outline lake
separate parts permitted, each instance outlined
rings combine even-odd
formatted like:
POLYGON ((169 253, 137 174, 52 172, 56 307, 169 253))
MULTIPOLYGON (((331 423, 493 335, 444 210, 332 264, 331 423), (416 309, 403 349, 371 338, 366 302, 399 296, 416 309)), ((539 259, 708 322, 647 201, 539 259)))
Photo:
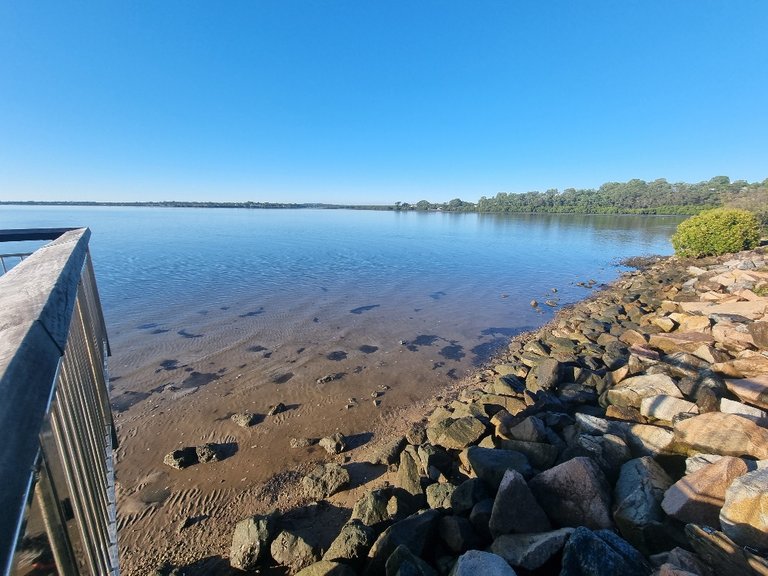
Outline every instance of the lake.
POLYGON ((111 370, 115 381, 141 366, 194 362, 223 351, 240 351, 234 356, 239 365, 258 357, 266 379, 289 378, 284 365, 298 355, 325 361, 314 370, 310 361, 301 362, 313 381, 325 373, 353 372, 382 354, 405 347, 436 375, 456 378, 483 361, 510 336, 537 326, 551 317, 553 309, 543 303, 554 298, 562 306, 589 294, 577 281, 611 282, 622 270, 616 262, 629 256, 671 253, 669 238, 681 217, 594 215, 511 215, 333 210, 276 210, 115 207, 1 207, 1 228, 87 226, 92 229, 91 249, 113 352, 111 370), (534 299, 541 303, 537 311, 529 304, 534 299))

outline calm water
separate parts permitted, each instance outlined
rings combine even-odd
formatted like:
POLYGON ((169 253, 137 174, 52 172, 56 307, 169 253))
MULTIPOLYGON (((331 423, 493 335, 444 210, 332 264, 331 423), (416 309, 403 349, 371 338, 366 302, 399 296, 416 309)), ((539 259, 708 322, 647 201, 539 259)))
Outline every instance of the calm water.
POLYGON ((615 261, 633 255, 671 253, 669 238, 680 218, 662 217, 554 215, 497 215, 309 210, 10 207, 0 207, 0 228, 86 226, 92 229, 91 249, 113 350, 113 373, 118 374, 137 364, 152 364, 164 359, 198 360, 216 352, 248 347, 252 350, 307 349, 320 356, 338 348, 339 339, 346 339, 345 355, 351 349, 387 349, 404 340, 414 349, 429 347, 436 365, 455 374, 482 360, 508 336, 546 321, 552 311, 534 312, 528 302, 556 297, 565 304, 588 294, 575 282, 591 279, 606 283, 621 273, 615 261))

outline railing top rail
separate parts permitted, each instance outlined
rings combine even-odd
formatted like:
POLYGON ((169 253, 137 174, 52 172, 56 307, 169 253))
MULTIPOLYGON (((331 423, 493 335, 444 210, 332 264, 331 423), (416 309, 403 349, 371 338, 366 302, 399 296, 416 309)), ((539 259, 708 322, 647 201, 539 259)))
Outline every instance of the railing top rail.
POLYGON ((90 232, 87 228, 69 230, 54 236, 55 240, 36 251, 0 278, 0 399, 0 427, 6 436, 0 444, 0 529, 0 574, 10 565, 39 449, 39 434, 54 391, 54 383, 60 359, 64 351, 81 275, 87 255, 90 232))
POLYGON ((54 240, 65 233, 77 229, 75 228, 45 228, 43 229, 31 228, 29 229, 20 229, 0 230, 0 242, 54 240))

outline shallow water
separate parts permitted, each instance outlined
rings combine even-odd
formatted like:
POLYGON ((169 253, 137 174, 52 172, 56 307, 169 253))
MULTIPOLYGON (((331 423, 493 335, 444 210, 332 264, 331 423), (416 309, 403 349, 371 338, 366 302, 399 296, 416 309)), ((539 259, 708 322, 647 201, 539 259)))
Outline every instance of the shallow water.
POLYGON ((92 229, 91 249, 113 352, 110 366, 115 385, 141 367, 153 366, 154 377, 125 387, 139 390, 132 399, 139 403, 170 382, 181 389, 203 386, 217 379, 225 369, 206 370, 206 359, 225 352, 232 368, 258 370, 266 382, 289 386, 327 376, 340 378, 365 373, 388 385, 413 377, 456 378, 483 361, 510 336, 544 323, 553 312, 543 301, 555 298, 561 305, 582 298, 589 292, 575 283, 593 279, 600 283, 614 279, 622 270, 614 264, 626 256, 671 253, 669 238, 680 217, 552 215, 498 215, 330 210, 270 210, 3 206, 0 210, 0 228, 87 226, 92 229), (533 298, 542 303, 538 312, 529 306, 533 298))

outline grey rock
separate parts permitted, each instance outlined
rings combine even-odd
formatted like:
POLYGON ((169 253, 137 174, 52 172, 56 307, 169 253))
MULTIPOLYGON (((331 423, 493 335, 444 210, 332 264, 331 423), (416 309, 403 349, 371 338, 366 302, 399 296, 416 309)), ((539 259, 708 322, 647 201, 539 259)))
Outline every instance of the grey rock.
MULTIPOLYGON (((559 448, 551 444, 543 442, 531 442, 519 440, 508 440, 506 439, 499 442, 499 448, 519 452, 526 456, 532 466, 538 470, 542 470, 547 469, 553 466, 557 460, 560 453, 559 448)), ((481 442, 479 446, 483 447, 481 442)))
POLYGON ((480 574, 484 576, 516 576, 515 572, 504 559, 493 553, 476 550, 470 550, 458 558, 449 576, 476 576, 480 574))
POLYGON ((202 463, 206 463, 220 460, 219 459, 219 453, 217 445, 212 443, 208 443, 197 447, 196 448, 197 459, 202 463))
POLYGON ((366 493, 355 503, 351 516, 351 520, 358 519, 366 526, 377 527, 389 521, 391 516, 386 508, 391 496, 388 491, 381 489, 377 489, 366 493))
POLYGON ((477 534, 482 538, 486 540, 491 540, 489 525, 493 509, 494 499, 488 498, 477 503, 472 509, 469 516, 469 519, 477 534))
POLYGON ((672 484, 672 480, 667 474, 651 457, 646 456, 629 461, 622 466, 619 478, 614 489, 614 519, 623 537, 644 554, 650 554, 668 548, 668 543, 662 527, 665 517, 661 504, 665 492, 672 484))
POLYGON ((470 478, 461 483, 454 491, 451 496, 451 507, 456 514, 464 514, 470 512, 475 505, 480 501, 488 499, 491 495, 485 482, 479 478, 470 478))
POLYGON ((233 533, 230 551, 230 563, 232 567, 248 571, 254 570, 262 563, 266 561, 269 555, 269 546, 276 532, 277 526, 277 521, 274 515, 254 516, 238 522, 233 533))
POLYGON ((385 562, 398 546, 405 545, 415 556, 421 556, 426 546, 431 543, 440 513, 435 510, 428 510, 404 519, 389 526, 377 539, 371 549, 368 556, 368 562, 365 572, 366 576, 380 576, 385 574, 385 562))
POLYGON ((350 481, 350 476, 348 471, 337 463, 327 463, 324 465, 318 465, 306 476, 302 480, 302 484, 305 494, 312 499, 319 500, 326 498, 340 491, 348 486, 350 481))
POLYGON ((375 539, 375 533, 373 529, 357 519, 353 519, 343 526, 339 533, 323 556, 323 560, 330 561, 342 561, 360 564, 366 558, 367 554, 375 539))
POLYGON ((507 429, 505 438, 530 442, 547 442, 546 426, 542 420, 535 416, 528 416, 516 425, 507 429))
POLYGON ((562 528, 557 530, 535 534, 508 534, 502 535, 495 539, 491 546, 490 551, 504 558, 511 566, 524 568, 528 570, 536 570, 561 551, 574 529, 570 528, 562 528))
POLYGON ((295 576, 356 576, 355 570, 345 564, 328 561, 322 560, 324 561, 317 562, 297 572, 295 576))
POLYGON ((343 452, 346 448, 346 438, 340 433, 334 433, 333 435, 321 438, 318 444, 330 454, 334 455, 343 452))
POLYGON ((435 509, 439 508, 448 509, 451 507, 451 502, 452 496, 456 488, 454 485, 447 483, 436 483, 427 486, 426 491, 427 504, 431 508, 435 509))
POLYGON ((373 452, 369 461, 374 464, 380 464, 389 465, 398 462, 400 454, 406 441, 404 437, 397 437, 383 443, 373 452))
POLYGON ((490 534, 495 538, 502 534, 515 533, 526 533, 545 532, 552 528, 546 515, 535 499, 522 475, 514 470, 508 470, 504 475, 496 495, 489 523, 490 534))
POLYGON ((410 444, 415 445, 419 445, 427 441, 427 437, 425 427, 422 423, 413 424, 406 434, 406 441, 410 444))
POLYGON ((506 471, 512 469, 519 472, 526 478, 531 478, 533 471, 527 458, 522 453, 510 450, 482 448, 471 446, 459 456, 477 476, 485 481, 494 492, 498 487, 506 471))
POLYGON ((542 390, 548 390, 556 388, 561 379, 564 366, 556 360, 551 358, 547 358, 536 363, 526 379, 526 387, 530 390, 534 392, 542 390))
POLYGON ((413 554, 405 545, 399 545, 386 560, 385 567, 386 576, 437 576, 437 572, 423 560, 413 554))
POLYGON ((604 475, 595 462, 587 457, 576 457, 537 475, 529 483, 530 489, 549 518, 555 525, 563 527, 587 526, 593 528, 612 528, 613 524, 610 511, 611 498, 608 485, 604 475))
POLYGON ((400 455, 400 462, 397 473, 396 484, 407 492, 415 496, 423 495, 423 490, 421 485, 420 460, 414 446, 408 445, 400 455))
POLYGON ((441 432, 434 437, 432 443, 447 449, 461 450, 477 442, 486 432, 486 428, 485 424, 473 416, 466 416, 455 420, 452 420, 445 424, 441 432))
POLYGON ((320 560, 314 548, 299 535, 283 530, 275 537, 270 546, 270 551, 273 558, 278 564, 287 567, 293 572, 297 572, 320 560))
POLYGON ((478 539, 471 521, 464 517, 460 516, 447 516, 440 519, 438 525, 438 532, 442 540, 452 552, 459 553, 477 545, 478 539))
POLYGON ((577 528, 571 536, 565 546, 560 576, 647 576, 651 573, 652 568, 641 554, 622 538, 607 530, 599 530, 594 532, 582 526, 577 528))

